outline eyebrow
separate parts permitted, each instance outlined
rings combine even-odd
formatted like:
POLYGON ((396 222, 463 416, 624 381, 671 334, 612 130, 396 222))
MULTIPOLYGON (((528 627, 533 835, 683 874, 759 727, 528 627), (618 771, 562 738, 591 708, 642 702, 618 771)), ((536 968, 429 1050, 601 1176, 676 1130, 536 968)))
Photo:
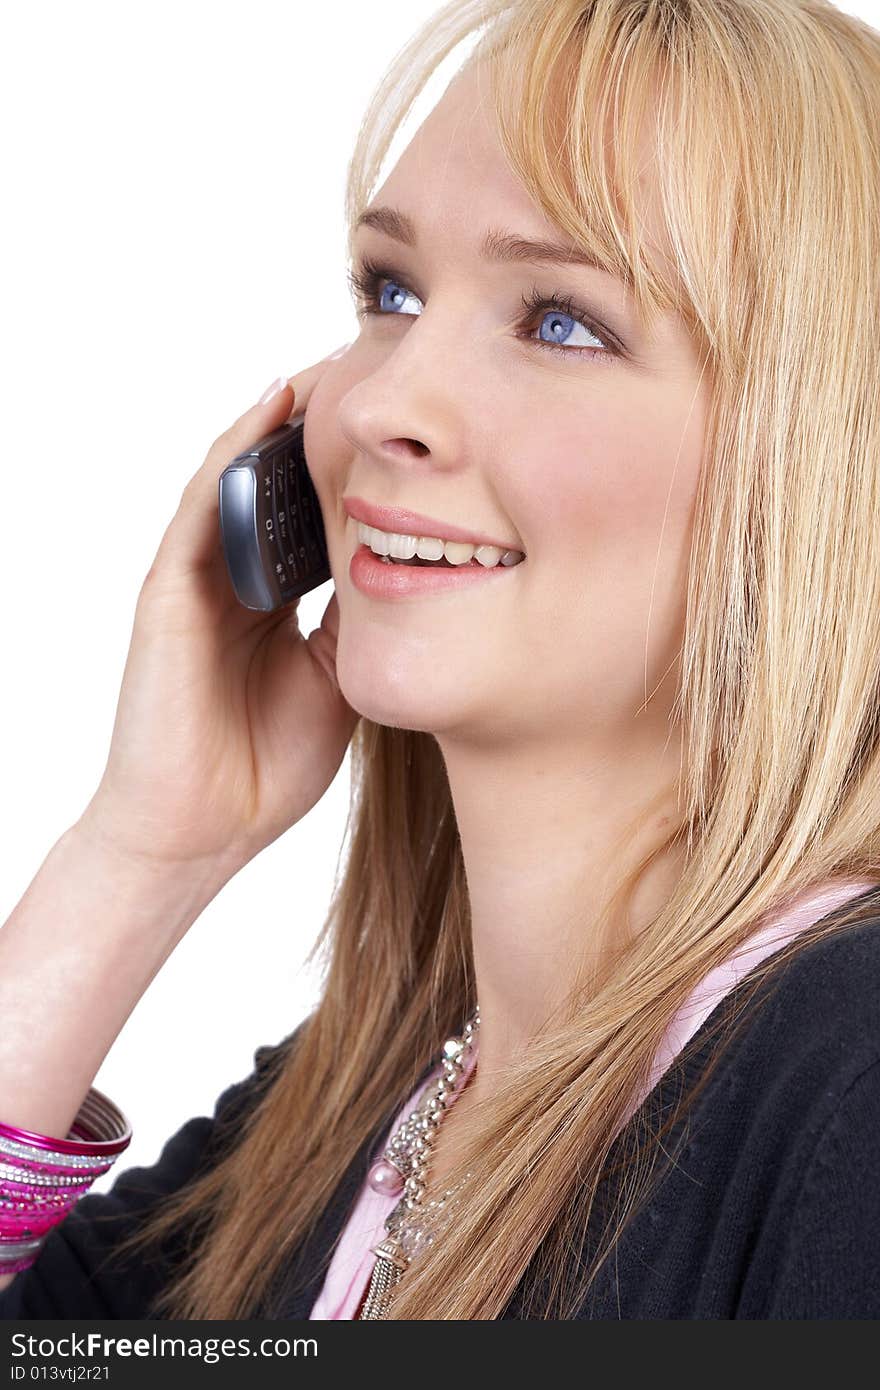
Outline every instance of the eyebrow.
MULTIPOLYGON (((595 258, 573 246, 569 247, 551 241, 530 239, 491 228, 484 236, 479 250, 483 259, 501 263, 528 262, 559 265, 579 265, 609 273, 595 258)), ((408 246, 415 247, 417 240, 415 224, 405 213, 388 206, 374 206, 364 211, 357 220, 355 230, 363 226, 371 227, 408 246)))

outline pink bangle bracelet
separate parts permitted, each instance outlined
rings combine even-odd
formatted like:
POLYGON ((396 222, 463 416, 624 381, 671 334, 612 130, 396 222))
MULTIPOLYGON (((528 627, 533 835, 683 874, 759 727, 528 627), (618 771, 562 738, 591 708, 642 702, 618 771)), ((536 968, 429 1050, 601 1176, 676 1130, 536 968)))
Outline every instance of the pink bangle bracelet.
POLYGON ((0 1276, 29 1268, 36 1260, 44 1239, 66 1216, 99 1175, 106 1173, 131 1141, 132 1129, 128 1120, 109 1098, 92 1086, 79 1109, 67 1137, 61 1139, 0 1123, 0 1276))

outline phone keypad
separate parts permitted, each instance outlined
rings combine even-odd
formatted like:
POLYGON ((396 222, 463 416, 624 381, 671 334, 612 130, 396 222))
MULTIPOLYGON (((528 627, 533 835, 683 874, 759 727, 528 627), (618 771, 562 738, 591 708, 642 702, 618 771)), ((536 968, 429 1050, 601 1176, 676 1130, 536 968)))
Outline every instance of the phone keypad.
POLYGON ((276 481, 275 496, 279 558, 277 569, 282 590, 282 594, 296 582, 298 577, 291 537, 295 534, 297 526, 296 504, 291 505, 288 491, 286 458, 279 454, 274 463, 276 481))
POLYGON ((288 602, 304 582, 321 569, 327 569, 326 546, 321 544, 319 538, 323 536, 323 520, 317 523, 319 515, 314 494, 308 479, 303 477, 295 447, 286 446, 277 451, 272 459, 266 461, 266 473, 271 483, 265 496, 265 530, 271 567, 276 577, 282 601, 288 602))
POLYGON ((294 448, 287 449, 285 464, 285 497, 290 510, 292 523, 290 530, 289 562, 297 579, 305 572, 306 551, 301 539, 302 533, 302 515, 299 482, 299 472, 294 448))

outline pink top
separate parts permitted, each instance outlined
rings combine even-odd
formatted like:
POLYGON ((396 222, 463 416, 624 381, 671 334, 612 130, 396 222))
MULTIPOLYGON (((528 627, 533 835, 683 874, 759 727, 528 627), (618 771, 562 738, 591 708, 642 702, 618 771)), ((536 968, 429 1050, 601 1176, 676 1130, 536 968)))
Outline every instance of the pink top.
MULTIPOLYGON (((852 879, 801 895, 769 920, 723 963, 710 971, 671 1021, 657 1054, 648 1083, 629 1111, 631 1116, 718 1003, 747 973, 800 932, 854 896, 876 886, 874 879, 852 879)), ((366 1292, 376 1259, 371 1248, 385 1237, 384 1220, 400 1198, 375 1192, 366 1178, 338 1243, 309 1318, 320 1320, 352 1320, 366 1292)), ((416 1089, 401 1108, 388 1135, 393 1134, 416 1107, 423 1093, 442 1073, 442 1061, 416 1089)), ((476 1061, 477 1050, 476 1041, 461 1080, 467 1079, 476 1061)), ((374 1162, 382 1158, 387 1137, 372 1157, 374 1162)))

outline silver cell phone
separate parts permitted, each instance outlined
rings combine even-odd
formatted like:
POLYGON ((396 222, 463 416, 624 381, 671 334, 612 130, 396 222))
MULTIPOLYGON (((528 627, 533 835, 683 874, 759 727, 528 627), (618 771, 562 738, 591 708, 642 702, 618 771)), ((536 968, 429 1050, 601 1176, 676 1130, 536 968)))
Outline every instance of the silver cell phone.
POLYGON ((256 443, 254 447, 233 459, 219 478, 219 516, 223 553, 235 593, 242 606, 267 613, 290 603, 331 578, 322 513, 306 461, 303 439, 305 414, 297 415, 256 443))

